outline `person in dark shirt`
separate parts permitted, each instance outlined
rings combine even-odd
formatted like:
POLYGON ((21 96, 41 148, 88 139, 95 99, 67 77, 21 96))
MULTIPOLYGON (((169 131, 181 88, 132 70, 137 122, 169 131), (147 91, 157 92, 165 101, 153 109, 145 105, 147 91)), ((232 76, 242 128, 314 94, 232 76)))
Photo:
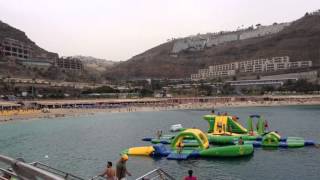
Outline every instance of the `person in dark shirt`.
POLYGON ((118 162, 116 166, 116 175, 118 179, 119 180, 124 180, 126 179, 126 175, 131 176, 131 173, 127 171, 126 164, 126 163, 128 159, 128 155, 124 154, 123 154, 118 162))

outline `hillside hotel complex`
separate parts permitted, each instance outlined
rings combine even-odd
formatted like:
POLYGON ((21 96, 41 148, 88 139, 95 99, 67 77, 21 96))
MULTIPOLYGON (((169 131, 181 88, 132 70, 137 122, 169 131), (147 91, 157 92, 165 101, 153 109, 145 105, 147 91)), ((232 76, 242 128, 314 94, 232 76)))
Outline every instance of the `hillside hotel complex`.
POLYGON ((243 61, 236 62, 225 64, 215 65, 211 66, 210 65, 208 69, 200 69, 197 74, 192 74, 191 76, 191 80, 212 79, 220 77, 224 77, 233 76, 237 74, 238 72, 243 73, 252 73, 267 72, 271 72, 292 69, 301 68, 312 67, 312 61, 300 61, 290 62, 290 60, 289 56, 283 56, 281 57, 275 57, 263 59, 259 59, 243 61))
POLYGON ((58 58, 58 54, 54 53, 46 52, 39 50, 39 48, 35 48, 35 45, 10 38, 5 38, 0 41, 0 63, 5 63, 4 58, 8 59, 14 62, 16 61, 26 66, 31 67, 35 67, 44 69, 48 69, 49 67, 54 66, 69 71, 83 71, 83 65, 80 59, 70 57, 64 58, 58 58))

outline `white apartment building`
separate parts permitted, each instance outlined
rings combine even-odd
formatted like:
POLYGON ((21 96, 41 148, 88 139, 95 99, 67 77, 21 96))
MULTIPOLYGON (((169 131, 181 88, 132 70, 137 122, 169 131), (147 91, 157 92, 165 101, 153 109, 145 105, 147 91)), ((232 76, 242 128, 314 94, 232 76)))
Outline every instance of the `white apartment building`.
POLYGON ((232 76, 236 74, 236 71, 234 70, 225 70, 223 71, 217 71, 209 72, 208 77, 209 75, 209 78, 223 77, 232 76))
POLYGON ((235 63, 223 64, 219 65, 209 66, 209 71, 224 71, 231 70, 235 70, 239 69, 239 63, 237 62, 233 62, 235 63))
POLYGON ((236 74, 236 70, 231 70, 215 71, 211 71, 208 69, 203 69, 199 70, 197 74, 192 74, 191 76, 191 80, 196 80, 207 79, 211 79, 219 77, 225 77, 232 76, 236 74))
POLYGON ((286 27, 290 25, 290 23, 282 23, 278 24, 275 24, 267 26, 260 26, 256 28, 250 27, 252 28, 243 29, 235 31, 229 32, 210 33, 204 34, 200 34, 193 36, 182 38, 176 39, 174 42, 171 52, 174 54, 180 53, 182 51, 200 51, 208 47, 216 46, 222 44, 234 41, 236 41, 253 38, 261 37, 277 33, 284 29, 286 27))
POLYGON ((199 74, 191 74, 191 80, 200 80, 201 79, 199 74))
POLYGON ((282 57, 277 57, 257 59, 242 61, 229 63, 227 64, 222 64, 209 66, 209 68, 207 69, 200 69, 197 74, 190 75, 192 80, 207 79, 219 77, 234 76, 237 72, 246 73, 251 73, 268 72, 279 71, 283 70, 301 68, 312 67, 312 61, 300 61, 290 62, 290 60, 289 56, 280 56, 282 57))
POLYGON ((293 73, 283 74, 273 75, 265 76, 261 76, 261 80, 270 79, 281 79, 292 78, 301 79, 316 80, 318 76, 318 72, 316 70, 314 71, 303 72, 293 73))

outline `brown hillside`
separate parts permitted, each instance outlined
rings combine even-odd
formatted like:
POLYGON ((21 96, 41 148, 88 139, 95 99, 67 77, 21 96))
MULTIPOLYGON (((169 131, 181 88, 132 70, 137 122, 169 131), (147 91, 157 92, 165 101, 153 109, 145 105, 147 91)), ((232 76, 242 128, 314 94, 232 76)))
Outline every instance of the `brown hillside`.
MULTIPOLYGON (((92 73, 86 70, 81 73, 69 71, 65 71, 54 66, 49 67, 48 69, 40 67, 33 67, 27 66, 23 64, 19 61, 11 58, 0 56, 0 78, 12 77, 19 78, 27 78, 46 79, 64 81, 87 82, 99 82, 104 79, 99 76, 95 74, 97 73, 92 73), (10 63, 6 62, 10 59, 10 63)), ((31 46, 32 50, 32 58, 35 58, 37 60, 47 61, 51 61, 54 59, 58 58, 58 54, 56 53, 49 52, 43 49, 38 46, 31 40, 27 36, 24 32, 9 25, 0 21, 0 44, 3 39, 8 38, 14 39, 22 42, 26 44, 31 46)))
POLYGON ((49 52, 43 49, 38 46, 31 40, 30 40, 24 32, 9 25, 0 21, 0 42, 5 38, 10 38, 21 41, 22 42, 31 46, 34 52, 35 56, 41 56, 45 55, 46 57, 53 58, 58 57, 58 54, 56 53, 49 52))
POLYGON ((315 66, 320 66, 320 16, 313 15, 315 16, 307 16, 295 21, 288 27, 276 34, 259 38, 251 39, 228 43, 210 48, 200 52, 185 52, 181 53, 176 57, 170 56, 171 49, 174 44, 171 42, 162 44, 130 59, 120 64, 106 74, 107 76, 115 78, 181 78, 190 77, 190 74, 195 73, 201 68, 207 67, 208 65, 219 64, 248 59, 265 57, 282 56, 286 55, 290 56, 291 61, 306 60, 312 60, 315 66))

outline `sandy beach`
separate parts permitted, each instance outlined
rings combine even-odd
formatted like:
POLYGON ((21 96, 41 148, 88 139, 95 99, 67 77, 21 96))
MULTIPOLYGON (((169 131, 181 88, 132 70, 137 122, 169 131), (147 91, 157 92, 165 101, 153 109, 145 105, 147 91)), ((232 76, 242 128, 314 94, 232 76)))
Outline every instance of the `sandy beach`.
POLYGON ((299 97, 289 98, 284 100, 278 101, 260 101, 262 100, 245 101, 233 100, 225 102, 203 102, 189 103, 191 102, 184 103, 164 105, 162 104, 158 106, 154 105, 145 105, 133 106, 114 108, 56 108, 50 109, 46 112, 39 110, 34 110, 29 113, 24 113, 22 114, 16 113, 8 115, 0 115, 0 123, 3 123, 15 121, 19 121, 45 118, 68 117, 72 116, 72 117, 92 115, 96 113, 125 113, 136 112, 159 111, 181 110, 194 109, 207 109, 227 107, 243 107, 266 106, 277 106, 300 105, 320 105, 320 100, 319 96, 313 97, 315 96, 301 96, 299 97))

